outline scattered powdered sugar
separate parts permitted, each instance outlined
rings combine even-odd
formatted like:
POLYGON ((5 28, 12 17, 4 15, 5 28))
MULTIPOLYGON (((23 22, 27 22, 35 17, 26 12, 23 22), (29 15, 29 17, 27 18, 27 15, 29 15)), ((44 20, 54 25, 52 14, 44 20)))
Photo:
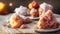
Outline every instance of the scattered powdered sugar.
POLYGON ((37 9, 32 8, 30 12, 30 14, 34 12, 37 12, 37 9))

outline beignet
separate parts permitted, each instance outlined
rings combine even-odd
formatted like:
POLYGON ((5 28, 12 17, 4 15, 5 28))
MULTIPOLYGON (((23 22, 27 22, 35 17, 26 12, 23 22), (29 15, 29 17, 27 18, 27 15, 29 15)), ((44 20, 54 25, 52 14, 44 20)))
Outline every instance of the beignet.
POLYGON ((29 3, 28 8, 31 9, 33 8, 38 9, 39 7, 38 3, 35 1, 31 1, 33 2, 29 3))
POLYGON ((51 10, 48 10, 46 13, 41 15, 39 20, 37 24, 37 28, 40 29, 55 29, 59 27, 59 24, 53 14, 51 10))
POLYGON ((17 14, 13 14, 10 19, 10 24, 12 28, 19 28, 23 23, 22 18, 21 20, 21 16, 20 18, 17 14))
POLYGON ((39 11, 38 13, 37 9, 33 9, 35 8, 31 9, 30 14, 31 17, 38 17, 39 15, 39 11))

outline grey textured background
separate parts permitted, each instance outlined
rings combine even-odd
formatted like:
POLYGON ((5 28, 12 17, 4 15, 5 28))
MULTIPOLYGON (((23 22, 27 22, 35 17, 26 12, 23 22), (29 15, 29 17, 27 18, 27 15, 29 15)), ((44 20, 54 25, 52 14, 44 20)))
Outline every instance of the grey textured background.
MULTIPOLYGON (((3 2, 7 4, 8 10, 9 12, 13 12, 15 8, 21 6, 19 5, 28 6, 28 4, 32 1, 34 0, 1 0, 0 1, 1 2, 3 2), (13 3, 13 7, 9 7, 8 5, 11 1, 13 3)), ((60 0, 35 0, 36 1, 40 4, 44 2, 52 4, 54 7, 54 8, 53 12, 59 14, 60 14, 60 0)))

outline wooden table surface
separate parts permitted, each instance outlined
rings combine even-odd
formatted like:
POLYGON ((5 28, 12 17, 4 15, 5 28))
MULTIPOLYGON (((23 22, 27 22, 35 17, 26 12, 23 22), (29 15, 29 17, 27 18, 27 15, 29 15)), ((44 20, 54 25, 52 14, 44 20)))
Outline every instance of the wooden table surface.
MULTIPOLYGON (((26 34, 24 33, 29 34, 39 34, 34 31, 35 30, 34 26, 35 28, 34 24, 32 25, 31 24, 29 25, 27 25, 33 27, 29 29, 15 29, 2 26, 2 24, 6 23, 8 20, 6 19, 10 19, 8 18, 12 15, 10 14, 6 15, 0 15, 0 34, 26 34), (7 20, 7 21, 6 22, 6 20, 7 20)), ((58 22, 60 22, 60 15, 54 14, 58 22)), ((37 21, 32 21, 35 22, 39 22, 37 21)), ((59 34, 60 34, 60 32, 56 33, 59 34)))

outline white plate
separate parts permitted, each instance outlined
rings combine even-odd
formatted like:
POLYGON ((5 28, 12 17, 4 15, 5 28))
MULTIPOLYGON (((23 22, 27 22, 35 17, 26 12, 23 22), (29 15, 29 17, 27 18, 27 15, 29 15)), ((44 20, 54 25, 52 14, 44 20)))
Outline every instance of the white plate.
POLYGON ((34 17, 28 16, 26 17, 34 20, 39 19, 39 17, 34 17))
POLYGON ((41 32, 51 32, 60 31, 60 28, 55 28, 57 29, 37 29, 34 31, 41 32))

